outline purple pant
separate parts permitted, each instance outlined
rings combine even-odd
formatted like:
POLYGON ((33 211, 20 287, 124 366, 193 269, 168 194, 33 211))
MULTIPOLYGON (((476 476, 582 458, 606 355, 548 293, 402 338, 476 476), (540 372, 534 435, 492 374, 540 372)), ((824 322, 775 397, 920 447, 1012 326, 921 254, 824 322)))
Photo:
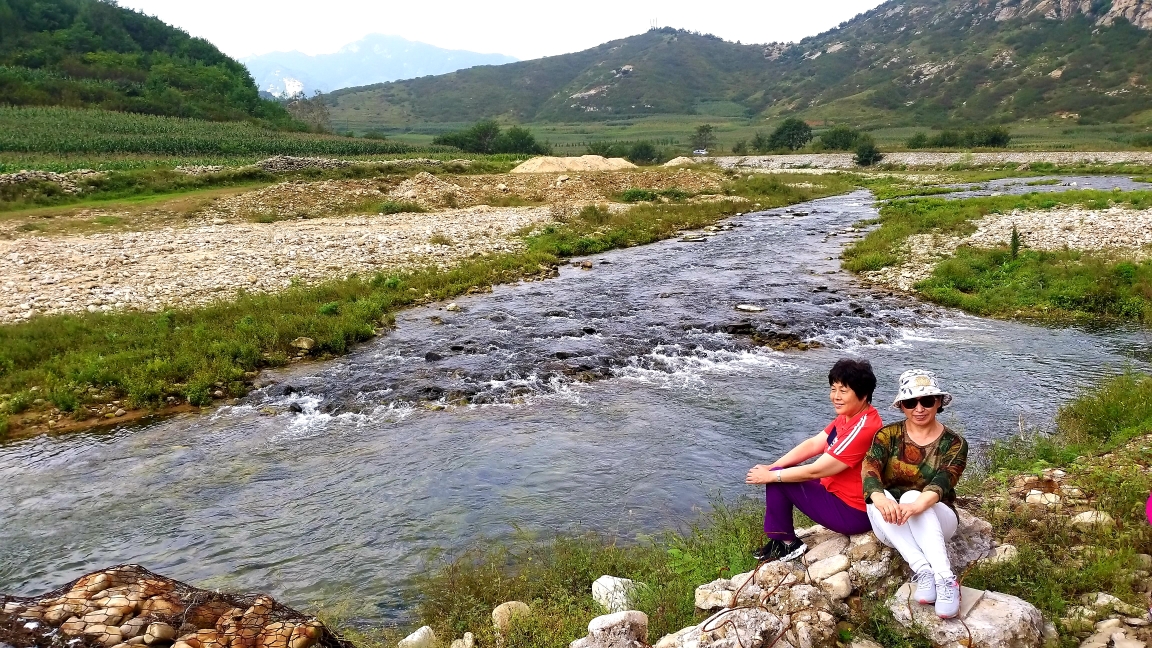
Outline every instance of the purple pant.
POLYGON ((866 512, 851 507, 838 497, 826 490, 818 479, 794 483, 766 483, 766 507, 764 531, 771 538, 789 542, 796 539, 793 518, 793 507, 798 509, 814 521, 833 531, 847 535, 863 533, 871 530, 871 525, 866 512))

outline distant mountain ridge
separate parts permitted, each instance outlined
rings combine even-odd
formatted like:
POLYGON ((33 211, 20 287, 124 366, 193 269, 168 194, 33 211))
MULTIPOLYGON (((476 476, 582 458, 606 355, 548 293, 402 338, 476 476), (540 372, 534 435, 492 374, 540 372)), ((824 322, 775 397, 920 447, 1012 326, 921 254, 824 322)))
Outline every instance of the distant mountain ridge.
POLYGON ((337 89, 446 73, 481 65, 498 65, 518 61, 512 57, 500 54, 489 54, 447 49, 390 35, 372 34, 331 54, 309 55, 297 51, 269 53, 242 59, 254 78, 260 90, 278 97, 300 93, 311 94, 315 91, 330 92, 337 89))
POLYGON ((492 117, 521 122, 607 120, 659 114, 697 114, 773 118, 787 114, 861 124, 934 124, 954 121, 979 122, 1061 117, 1092 121, 1113 121, 1126 118, 1152 120, 1152 0, 891 0, 827 32, 795 43, 744 45, 684 30, 658 29, 571 54, 339 91, 329 96, 333 121, 368 128, 434 123, 457 123, 492 117))

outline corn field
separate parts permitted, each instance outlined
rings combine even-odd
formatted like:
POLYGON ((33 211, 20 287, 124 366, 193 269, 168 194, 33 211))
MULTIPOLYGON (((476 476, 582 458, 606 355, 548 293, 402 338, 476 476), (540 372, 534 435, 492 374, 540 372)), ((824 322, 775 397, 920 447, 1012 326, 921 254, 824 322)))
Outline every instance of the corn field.
POLYGON ((387 141, 268 130, 247 122, 218 122, 98 110, 55 107, 16 107, 0 105, 0 152, 58 154, 145 154, 165 156, 186 156, 337 155, 361 155, 406 153, 414 150, 409 146, 387 141))

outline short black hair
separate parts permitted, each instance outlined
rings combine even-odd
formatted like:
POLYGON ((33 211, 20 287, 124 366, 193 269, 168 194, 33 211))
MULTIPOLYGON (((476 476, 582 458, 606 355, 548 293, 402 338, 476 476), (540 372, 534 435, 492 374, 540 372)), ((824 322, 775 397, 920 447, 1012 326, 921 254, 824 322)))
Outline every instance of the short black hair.
POLYGON ((858 360, 845 358, 837 361, 829 372, 828 379, 830 386, 838 383, 848 386, 858 397, 871 403, 877 380, 869 360, 858 360))

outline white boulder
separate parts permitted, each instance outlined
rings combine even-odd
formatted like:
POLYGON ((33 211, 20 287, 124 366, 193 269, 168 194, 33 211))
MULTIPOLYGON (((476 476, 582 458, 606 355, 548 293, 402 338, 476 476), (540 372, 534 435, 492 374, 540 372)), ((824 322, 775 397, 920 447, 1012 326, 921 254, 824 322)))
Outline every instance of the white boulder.
POLYGON ((984 648, 1036 648, 1042 644, 1044 623, 1043 616, 1035 606, 1017 597, 997 592, 987 591, 980 600, 963 619, 940 619, 935 613, 934 606, 915 603, 897 593, 888 604, 897 622, 906 627, 917 626, 938 648, 965 648, 969 646, 984 648), (971 644, 967 642, 971 631, 971 644))
POLYGON ((647 615, 638 611, 630 610, 597 617, 588 624, 588 635, 571 643, 569 648, 643 648, 647 647, 648 625, 647 615))
POLYGON ((633 601, 637 587, 636 583, 629 579, 619 578, 608 575, 603 575, 592 583, 591 588, 593 599, 606 610, 611 613, 627 610, 633 607, 633 601))
POLYGON ((423 626, 397 643, 398 648, 432 648, 435 644, 436 638, 432 629, 428 626, 423 626))

